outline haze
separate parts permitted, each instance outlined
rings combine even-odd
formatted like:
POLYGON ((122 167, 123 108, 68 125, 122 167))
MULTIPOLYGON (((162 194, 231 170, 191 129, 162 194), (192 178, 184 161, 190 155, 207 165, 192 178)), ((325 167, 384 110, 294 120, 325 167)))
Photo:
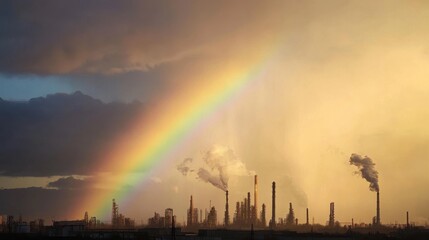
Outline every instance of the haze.
MULTIPOLYGON (((115 148, 122 133, 127 131, 138 116, 151 114, 160 103, 177 101, 179 90, 197 87, 236 72, 254 74, 255 81, 212 113, 211 120, 172 156, 146 170, 144 184, 128 186, 135 189, 132 197, 117 196, 120 211, 139 222, 169 207, 174 208, 179 222, 185 221, 190 194, 198 208, 208 208, 210 201, 221 213, 224 206, 224 193, 217 188, 192 176, 184 176, 176 168, 186 157, 201 165, 205 153, 217 146, 231 149, 247 170, 257 172, 259 180, 259 203, 267 204, 267 213, 271 211, 271 181, 277 182, 277 216, 286 217, 289 202, 293 202, 297 218, 304 220, 306 206, 316 222, 324 224, 328 220, 330 202, 336 202, 336 218, 341 222, 370 222, 375 213, 375 193, 370 191, 368 182, 354 173, 357 169, 349 164, 351 153, 370 156, 379 174, 382 223, 405 222, 405 211, 409 211, 415 224, 425 224, 429 218, 429 176, 429 104, 429 7, 426 1, 226 1, 47 1, 42 4, 38 2, 2 1, 0 5, 0 96, 5 107, 1 108, 0 155, 1 188, 0 209, 0 213, 67 219, 82 218, 85 211, 93 210, 79 205, 79 194, 89 194, 115 187, 115 170, 99 168, 107 163, 103 155, 115 148), (37 191, 28 187, 39 187, 41 209, 15 208, 11 205, 19 196, 10 191, 37 191), (41 99, 34 111, 21 108, 18 102, 57 93, 66 93, 41 99), (47 118, 37 118, 37 110, 50 105, 47 118), (46 189, 62 189, 54 198, 43 195, 46 189), (44 201, 50 198, 60 208, 51 212, 44 201), (77 111, 64 116, 61 109, 71 109, 75 103, 77 111), (74 128, 76 122, 84 124, 82 128, 74 128), (56 146, 59 138, 65 144, 56 146), (70 177, 69 182, 57 180, 70 177), (78 110, 88 105, 88 111, 78 110)), ((241 201, 253 188, 253 176, 231 171, 228 188, 231 202, 241 201)), ((19 199, 20 204, 34 204, 35 199, 19 199)))

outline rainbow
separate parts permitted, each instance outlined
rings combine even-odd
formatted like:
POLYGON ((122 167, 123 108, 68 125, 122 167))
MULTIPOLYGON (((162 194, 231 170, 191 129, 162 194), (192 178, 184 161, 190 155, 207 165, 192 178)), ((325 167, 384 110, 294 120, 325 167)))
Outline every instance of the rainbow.
MULTIPOLYGON (((260 57, 251 63, 241 67, 235 67, 215 76, 210 79, 186 86, 175 92, 152 108, 150 114, 145 114, 136 120, 129 132, 120 137, 106 157, 108 164, 100 169, 115 169, 115 173, 118 177, 115 182, 114 190, 110 190, 103 194, 89 194, 82 205, 93 214, 102 219, 107 219, 110 213, 111 199, 115 197, 121 201, 127 198, 139 184, 145 182, 153 168, 160 162, 166 161, 181 146, 189 140, 205 126, 209 125, 221 108, 227 105, 252 86, 255 81, 261 78, 267 62, 267 56, 273 55, 264 53, 265 57, 260 57)), ((78 215, 82 215, 81 209, 78 215)))

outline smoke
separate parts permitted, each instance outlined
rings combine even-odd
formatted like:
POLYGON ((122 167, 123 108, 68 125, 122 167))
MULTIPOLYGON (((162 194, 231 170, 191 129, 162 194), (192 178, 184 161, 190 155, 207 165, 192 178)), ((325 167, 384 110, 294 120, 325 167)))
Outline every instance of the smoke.
POLYGON ((253 171, 249 171, 243 162, 239 159, 237 157, 232 149, 223 146, 215 145, 209 150, 204 153, 202 159, 195 164, 201 165, 197 167, 192 167, 191 165, 193 161, 191 158, 187 158, 181 163, 177 166, 177 170, 186 176, 191 172, 197 172, 197 179, 202 181, 207 182, 220 189, 224 191, 228 190, 228 182, 230 176, 251 176, 257 174, 253 171), (198 171, 194 170, 198 168, 198 171))
POLYGON ((227 182, 222 181, 222 179, 215 175, 213 175, 207 170, 203 168, 200 168, 198 171, 198 178, 203 181, 206 182, 210 183, 214 186, 224 191, 227 191, 228 187, 227 182))
POLYGON ((185 158, 187 159, 183 159, 185 160, 177 166, 177 170, 183 174, 185 176, 187 176, 188 172, 192 171, 190 167, 190 165, 192 162, 192 158, 185 158))
POLYGON ((350 158, 350 164, 353 165, 357 166, 360 172, 360 175, 370 183, 369 187, 371 191, 375 191, 378 192, 379 190, 378 177, 378 172, 374 169, 375 165, 372 160, 372 159, 367 156, 363 157, 360 155, 356 154, 352 154, 350 158))
POLYGON ((282 189, 284 189, 284 194, 286 194, 289 196, 291 196, 293 201, 296 202, 298 206, 303 207, 307 207, 308 205, 308 200, 307 195, 302 188, 293 181, 291 177, 287 175, 283 175, 278 182, 278 187, 282 189))

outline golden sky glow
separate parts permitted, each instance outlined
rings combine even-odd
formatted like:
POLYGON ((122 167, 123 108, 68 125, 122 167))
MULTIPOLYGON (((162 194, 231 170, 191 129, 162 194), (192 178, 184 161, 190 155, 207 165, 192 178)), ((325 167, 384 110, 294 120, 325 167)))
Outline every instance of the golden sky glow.
MULTIPOLYGON (((91 21, 77 29, 70 27, 59 41, 48 47, 42 46, 28 56, 41 61, 28 63, 21 59, 6 64, 0 60, 0 70, 11 75, 39 74, 43 77, 54 76, 71 89, 79 90, 107 101, 127 101, 138 99, 154 107, 143 116, 137 132, 130 127, 132 140, 128 146, 127 132, 96 155, 109 161, 106 165, 95 167, 93 175, 104 181, 104 188, 117 185, 122 162, 111 162, 112 156, 119 159, 119 154, 138 147, 137 137, 152 125, 154 116, 169 116, 162 107, 169 106, 171 116, 182 113, 176 106, 204 98, 204 91, 217 84, 228 83, 235 75, 262 69, 251 87, 217 109, 213 120, 180 149, 149 173, 146 181, 125 207, 119 202, 121 212, 136 219, 146 219, 155 211, 160 212, 169 207, 173 208, 180 222, 185 219, 189 196, 193 194, 197 208, 208 208, 210 199, 220 214, 224 207, 224 194, 213 186, 193 178, 182 176, 175 167, 186 158, 201 159, 204 152, 214 145, 228 146, 259 178, 259 203, 267 204, 267 213, 271 212, 271 181, 277 181, 277 215, 285 218, 289 201, 294 204, 296 217, 304 222, 306 206, 316 222, 324 224, 328 220, 330 202, 336 203, 336 218, 341 222, 370 222, 375 213, 375 193, 370 191, 365 180, 354 174, 355 168, 348 163, 351 153, 367 155, 373 159, 379 173, 382 223, 403 222, 405 211, 410 211, 415 222, 422 224, 429 220, 429 174, 429 7, 426 1, 259 1, 251 3, 215 1, 201 2, 185 8, 181 2, 172 2, 169 7, 140 3, 130 10, 108 19, 108 28, 103 21, 91 21), (160 16, 171 16, 165 21, 154 15, 144 15, 152 8, 164 10, 160 16), (160 195, 154 201, 153 193, 160 195)), ((229 193, 231 202, 241 201, 249 191, 253 193, 251 177, 231 176, 229 193)), ((29 179, 6 179, 7 184, 1 187, 26 186, 29 179)), ((70 217, 80 217, 87 206, 77 207, 70 217)), ((2 75, 0 83, 10 81, 2 75)), ((46 178, 40 178, 40 186, 46 182, 46 178)), ((158 129, 150 129, 155 137, 158 129)))

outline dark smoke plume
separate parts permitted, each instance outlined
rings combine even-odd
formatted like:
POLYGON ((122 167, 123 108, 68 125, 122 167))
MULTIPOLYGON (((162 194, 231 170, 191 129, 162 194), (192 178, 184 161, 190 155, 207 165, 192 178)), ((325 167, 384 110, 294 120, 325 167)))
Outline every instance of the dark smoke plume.
POLYGON ((350 158, 350 164, 358 167, 360 174, 360 175, 370 183, 369 187, 371 191, 374 191, 379 192, 378 176, 378 172, 375 169, 375 165, 372 160, 372 159, 367 156, 362 157, 361 155, 356 154, 352 154, 350 158))

